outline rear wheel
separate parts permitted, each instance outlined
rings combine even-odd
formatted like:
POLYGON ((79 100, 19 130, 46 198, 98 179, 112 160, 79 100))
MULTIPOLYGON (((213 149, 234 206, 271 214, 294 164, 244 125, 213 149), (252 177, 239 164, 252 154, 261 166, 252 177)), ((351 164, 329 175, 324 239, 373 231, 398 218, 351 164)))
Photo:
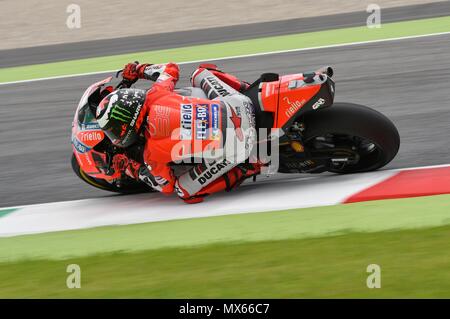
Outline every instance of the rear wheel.
POLYGON ((77 160, 74 154, 72 154, 71 164, 73 170, 78 177, 85 182, 90 185, 99 189, 124 194, 134 194, 148 192, 153 192, 154 190, 148 186, 141 182, 132 181, 131 179, 123 182, 123 186, 119 187, 106 181, 102 179, 98 179, 88 175, 83 171, 79 165, 77 160))
POLYGON ((399 134, 393 123, 384 115, 370 108, 361 105, 346 103, 337 103, 330 107, 306 114, 302 120, 305 126, 304 141, 305 149, 311 150, 315 154, 323 154, 327 157, 325 164, 327 171, 344 174, 371 171, 381 168, 390 162, 398 152, 400 144, 399 134))

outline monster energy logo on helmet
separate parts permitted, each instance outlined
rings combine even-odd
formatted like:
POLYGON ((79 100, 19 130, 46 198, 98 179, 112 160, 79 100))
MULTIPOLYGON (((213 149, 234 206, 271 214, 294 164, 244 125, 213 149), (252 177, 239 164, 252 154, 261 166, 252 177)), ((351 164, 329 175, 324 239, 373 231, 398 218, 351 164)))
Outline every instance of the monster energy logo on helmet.
POLYGON ((131 121, 132 117, 132 115, 130 111, 129 110, 118 105, 113 105, 109 119, 115 119, 124 123, 128 123, 131 121))
POLYGON ((120 89, 108 95, 99 105, 97 111, 97 122, 104 131, 105 133, 114 144, 125 147, 132 144, 137 138, 139 129, 136 125, 137 120, 145 100, 145 91, 137 89, 120 89))

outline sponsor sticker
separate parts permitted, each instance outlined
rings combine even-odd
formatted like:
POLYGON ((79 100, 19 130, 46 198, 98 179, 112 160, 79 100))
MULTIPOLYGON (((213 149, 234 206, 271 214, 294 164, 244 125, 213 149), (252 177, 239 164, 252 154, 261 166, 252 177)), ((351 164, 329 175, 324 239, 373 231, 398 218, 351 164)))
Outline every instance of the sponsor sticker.
POLYGON ((317 101, 317 102, 313 104, 312 109, 315 110, 316 110, 322 106, 326 103, 325 99, 321 98, 317 101))
POLYGON ((72 142, 72 143, 74 147, 77 151, 78 152, 82 154, 87 152, 90 151, 90 148, 82 143, 74 136, 73 135, 72 142))
POLYGON ((223 97, 230 95, 230 94, 227 90, 221 83, 224 83, 214 76, 210 76, 205 78, 212 86, 212 87, 215 91, 213 95, 210 91, 208 95, 211 95, 211 98, 215 98, 219 95, 223 97))
POLYGON ((103 131, 99 130, 88 130, 86 131, 79 131, 76 135, 76 139, 85 145, 89 147, 93 147, 94 146, 103 140, 104 136, 104 135, 103 131))
POLYGON ((204 172, 202 174, 198 179, 198 181, 200 185, 204 185, 208 180, 214 179, 215 176, 220 175, 221 175, 223 170, 227 168, 232 163, 226 159, 216 163, 210 167, 204 172))
POLYGON ((111 111, 110 118, 108 119, 115 119, 119 121, 124 123, 128 123, 132 120, 132 116, 131 112, 127 109, 118 105, 114 105, 111 111))
POLYGON ((217 104, 212 104, 211 107, 211 139, 213 140, 217 140, 220 138, 219 119, 219 105, 217 104))
POLYGON ((282 100, 290 106, 286 109, 285 114, 288 118, 295 114, 296 112, 306 104, 306 100, 304 99, 303 98, 300 102, 299 100, 291 101, 288 97, 284 97, 282 100))
POLYGON ((180 140, 191 140, 192 138, 192 134, 193 112, 193 108, 192 104, 181 104, 180 126, 180 140))
MULTIPOLYGON (((130 125, 129 123, 128 128, 131 128, 134 127, 141 110, 141 106, 138 106, 136 109, 135 113, 131 120, 130 125)), ((130 129, 129 129, 124 138, 123 137, 123 142, 127 142, 128 140, 134 132, 134 130, 130 129)), ((124 124, 122 127, 122 132, 120 136, 122 137, 127 128, 126 122, 124 122, 124 124)), ((131 119, 131 112, 129 112, 130 116, 131 119)))
POLYGON ((80 129, 83 130, 96 130, 101 129, 100 125, 97 123, 83 123, 80 125, 80 129))
POLYGON ((199 140, 204 140, 208 139, 209 119, 209 105, 207 104, 200 104, 196 105, 196 119, 195 123, 196 129, 196 139, 199 140))

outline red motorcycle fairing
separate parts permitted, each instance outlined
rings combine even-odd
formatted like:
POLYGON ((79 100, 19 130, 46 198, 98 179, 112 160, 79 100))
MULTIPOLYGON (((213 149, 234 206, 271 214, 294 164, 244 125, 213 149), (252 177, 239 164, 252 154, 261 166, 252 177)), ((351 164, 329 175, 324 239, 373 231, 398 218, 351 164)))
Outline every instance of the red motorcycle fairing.
MULTIPOLYGON (((330 106, 333 102, 334 96, 334 83, 326 70, 308 73, 300 73, 282 76, 260 82, 255 88, 256 93, 252 101, 258 105, 263 113, 270 114, 271 120, 268 128, 285 128, 290 126, 294 120, 307 111, 330 106)), ((106 86, 102 91, 102 87, 111 82, 112 76, 93 84, 84 92, 75 114, 72 132, 72 142, 74 154, 83 172, 93 177, 111 181, 111 177, 106 172, 108 158, 104 151, 99 152, 95 150, 95 146, 105 140, 105 134, 100 128, 95 118, 95 108, 100 101, 104 90, 112 91, 112 87, 106 86)))
MULTIPOLYGON (((87 88, 79 102, 72 125, 72 144, 73 152, 82 171, 89 175, 94 177, 109 180, 110 176, 106 175, 103 168, 107 166, 106 161, 107 161, 105 153, 97 151, 93 148, 105 139, 105 135, 96 121, 95 115, 90 107, 98 101, 92 101, 94 96, 98 100, 100 99, 102 87, 111 81, 113 77, 109 77, 93 84, 87 88)), ((112 87, 106 87, 104 90, 112 91, 112 87)))
POLYGON ((312 110, 329 106, 333 104, 334 96, 334 85, 330 77, 325 74, 316 72, 317 73, 303 74, 304 73, 280 76, 277 81, 266 82, 262 82, 259 87, 258 101, 261 111, 273 113, 273 128, 285 128, 287 123, 293 119, 298 117, 305 109, 309 105, 312 110))
MULTIPOLYGON (((315 72, 294 74, 281 76, 275 73, 263 73, 260 78, 251 84, 249 88, 243 93, 250 98, 255 108, 255 113, 256 127, 259 129, 266 129, 270 132, 273 130, 281 129, 285 132, 306 113, 331 106, 334 102, 334 97, 335 93, 334 82, 332 79, 333 71, 331 67, 325 67, 315 72)), ((280 141, 284 138, 282 134, 280 141)))

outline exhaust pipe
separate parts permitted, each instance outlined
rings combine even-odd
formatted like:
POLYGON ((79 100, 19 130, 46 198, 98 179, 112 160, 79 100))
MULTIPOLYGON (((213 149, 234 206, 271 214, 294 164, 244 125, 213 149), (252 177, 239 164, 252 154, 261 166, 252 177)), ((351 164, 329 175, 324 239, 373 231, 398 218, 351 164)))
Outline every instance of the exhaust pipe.
POLYGON ((333 68, 329 66, 324 66, 326 67, 323 67, 316 71, 318 72, 316 73, 325 74, 330 77, 333 77, 334 73, 334 72, 333 68))

